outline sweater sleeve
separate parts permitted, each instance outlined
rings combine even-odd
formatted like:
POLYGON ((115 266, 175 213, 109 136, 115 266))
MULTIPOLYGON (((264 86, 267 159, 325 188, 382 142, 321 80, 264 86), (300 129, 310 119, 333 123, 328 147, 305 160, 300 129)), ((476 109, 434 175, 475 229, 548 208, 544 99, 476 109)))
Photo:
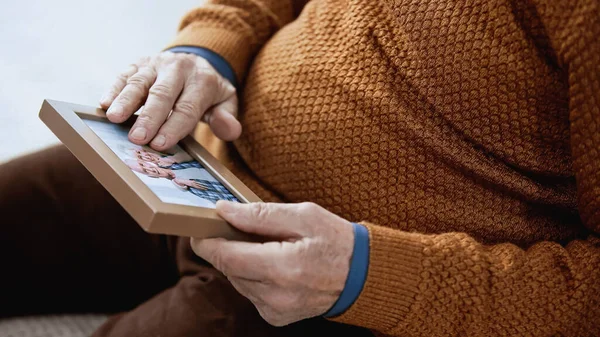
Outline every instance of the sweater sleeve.
POLYGON ((352 307, 333 320, 361 326, 396 336, 447 336, 451 335, 472 336, 545 336, 554 335, 577 336, 600 336, 600 233, 600 38, 600 3, 595 0, 567 1, 536 0, 535 5, 556 55, 558 64, 569 77, 569 105, 573 167, 577 186, 580 217, 590 231, 588 239, 575 240, 562 245, 554 242, 540 242, 524 250, 512 244, 483 245, 465 233, 451 233, 432 235, 404 232, 366 223, 370 234, 370 258, 368 274, 362 293, 352 307))
POLYGON ((309 0, 208 0, 203 6, 195 9, 186 14, 179 25, 179 32, 176 38, 167 48, 179 46, 195 46, 211 50, 225 58, 234 70, 239 81, 243 81, 248 65, 258 51, 274 33, 294 19, 309 0))

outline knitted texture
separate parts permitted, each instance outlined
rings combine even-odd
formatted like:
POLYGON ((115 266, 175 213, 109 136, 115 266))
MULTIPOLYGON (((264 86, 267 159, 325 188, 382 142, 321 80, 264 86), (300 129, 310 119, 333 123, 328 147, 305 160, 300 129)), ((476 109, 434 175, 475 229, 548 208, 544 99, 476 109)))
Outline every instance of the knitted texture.
MULTIPOLYGON (((600 4, 598 0, 553 1, 549 0, 311 0, 297 16, 305 1, 276 0, 213 0, 186 15, 174 45, 195 45, 209 48, 223 55, 233 66, 239 78, 245 79, 239 116, 245 132, 225 156, 235 174, 266 200, 289 202, 312 201, 351 221, 363 221, 370 231, 371 257, 366 285, 356 303, 335 321, 362 326, 381 334, 401 336, 551 336, 600 336, 600 160, 600 4)), ((222 152, 228 147, 215 145, 222 152)))

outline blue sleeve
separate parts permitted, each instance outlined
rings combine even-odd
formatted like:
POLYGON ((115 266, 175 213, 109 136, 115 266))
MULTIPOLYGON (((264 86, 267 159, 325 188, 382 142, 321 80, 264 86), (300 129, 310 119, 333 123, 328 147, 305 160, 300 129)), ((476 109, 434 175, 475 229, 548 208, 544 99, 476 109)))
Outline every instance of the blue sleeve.
POLYGON ((206 59, 217 72, 227 79, 237 88, 237 84, 236 77, 235 73, 229 63, 220 55, 216 53, 211 50, 205 48, 193 46, 178 46, 165 50, 170 52, 179 53, 191 53, 206 59))
POLYGON ((340 315, 349 308, 353 304, 360 294, 366 280, 369 262, 369 237, 368 230, 363 226, 353 222, 355 236, 353 252, 351 258, 349 271, 344 288, 337 301, 323 317, 332 317, 340 315))

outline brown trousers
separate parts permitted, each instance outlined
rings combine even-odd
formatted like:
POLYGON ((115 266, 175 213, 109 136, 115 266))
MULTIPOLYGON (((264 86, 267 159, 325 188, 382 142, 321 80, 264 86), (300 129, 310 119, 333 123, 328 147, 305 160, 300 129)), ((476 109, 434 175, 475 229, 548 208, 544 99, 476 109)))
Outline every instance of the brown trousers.
POLYGON ((186 238, 146 234, 107 192, 70 153, 66 148, 59 146, 19 158, 0 166, 0 268, 0 317, 55 313, 98 312, 115 314, 93 335, 98 336, 290 336, 371 335, 366 330, 334 323, 321 318, 310 319, 281 328, 272 327, 262 320, 251 303, 236 292, 224 276, 193 254, 186 238))

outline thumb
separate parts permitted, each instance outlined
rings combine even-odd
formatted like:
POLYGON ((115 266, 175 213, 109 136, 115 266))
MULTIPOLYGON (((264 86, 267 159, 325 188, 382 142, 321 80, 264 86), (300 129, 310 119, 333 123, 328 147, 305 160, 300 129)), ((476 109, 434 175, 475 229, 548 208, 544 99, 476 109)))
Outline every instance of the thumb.
POLYGON ((242 129, 240 122, 236 119, 237 115, 238 104, 237 95, 233 94, 226 100, 214 106, 203 115, 202 120, 208 124, 215 135, 219 138, 226 141, 232 141, 237 139, 241 135, 242 129))
POLYGON ((251 203, 245 204, 221 200, 217 202, 216 207, 217 213, 233 226, 244 232, 283 239, 299 239, 308 236, 310 229, 305 220, 306 216, 299 214, 297 204, 263 203, 251 203))

